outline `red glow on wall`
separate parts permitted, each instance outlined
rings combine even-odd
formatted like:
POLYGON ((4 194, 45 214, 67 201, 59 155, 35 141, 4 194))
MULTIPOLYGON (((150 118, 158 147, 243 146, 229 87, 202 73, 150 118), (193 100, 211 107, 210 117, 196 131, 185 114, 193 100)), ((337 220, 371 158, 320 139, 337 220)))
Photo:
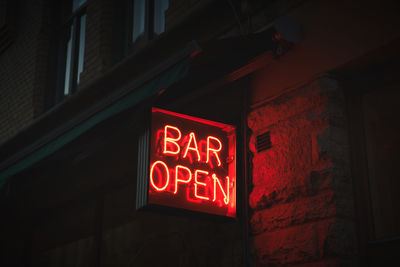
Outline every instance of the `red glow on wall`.
POLYGON ((236 134, 233 126, 158 109, 153 107, 152 116, 150 154, 149 196, 148 200, 150 204, 166 206, 232 217, 236 217, 236 134))

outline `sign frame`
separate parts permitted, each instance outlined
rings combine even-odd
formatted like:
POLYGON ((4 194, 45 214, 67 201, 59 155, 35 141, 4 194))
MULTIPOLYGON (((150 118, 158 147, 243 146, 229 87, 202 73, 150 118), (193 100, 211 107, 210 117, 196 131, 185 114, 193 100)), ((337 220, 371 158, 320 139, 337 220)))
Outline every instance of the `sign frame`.
POLYGON ((146 110, 138 142, 138 156, 137 177, 136 200, 136 210, 157 210, 168 211, 168 213, 176 214, 187 213, 202 216, 208 216, 231 219, 236 219, 238 215, 237 187, 238 183, 237 176, 237 126, 231 125, 191 116, 153 107, 146 110), (231 210, 225 214, 211 210, 207 211, 206 208, 193 209, 177 206, 166 205, 158 203, 152 203, 150 193, 152 186, 150 183, 152 151, 152 135, 154 138, 155 131, 152 127, 154 122, 153 115, 154 111, 177 117, 181 119, 185 119, 206 125, 212 125, 208 127, 220 128, 229 133, 233 138, 233 145, 231 136, 229 140, 229 149, 234 151, 225 152, 231 156, 233 152, 232 163, 229 163, 230 168, 234 168, 233 172, 228 170, 229 176, 232 172, 234 175, 230 183, 229 177, 226 175, 226 190, 224 190, 222 179, 214 183, 214 201, 216 198, 216 189, 219 195, 223 194, 225 200, 227 193, 229 197, 229 191, 232 188, 231 194, 232 200, 227 199, 226 205, 230 204, 230 208, 226 208, 231 210), (230 129, 226 130, 228 126, 230 129))

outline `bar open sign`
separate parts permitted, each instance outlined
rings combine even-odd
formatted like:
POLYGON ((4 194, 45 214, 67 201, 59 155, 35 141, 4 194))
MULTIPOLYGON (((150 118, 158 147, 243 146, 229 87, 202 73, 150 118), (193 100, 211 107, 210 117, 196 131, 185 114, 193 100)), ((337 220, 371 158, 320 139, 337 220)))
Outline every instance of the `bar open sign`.
POLYGON ((149 136, 150 142, 149 146, 148 183, 148 197, 147 202, 154 205, 170 207, 232 217, 236 217, 236 132, 233 126, 163 110, 153 107, 149 136))

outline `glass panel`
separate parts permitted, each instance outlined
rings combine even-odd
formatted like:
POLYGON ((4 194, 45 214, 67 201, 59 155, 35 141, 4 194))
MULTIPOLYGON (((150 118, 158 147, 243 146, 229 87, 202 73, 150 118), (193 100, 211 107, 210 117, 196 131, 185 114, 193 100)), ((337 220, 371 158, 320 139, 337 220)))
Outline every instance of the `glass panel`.
POLYGON ((132 38, 132 42, 134 42, 140 37, 144 35, 145 29, 145 0, 134 0, 133 3, 133 25, 132 38))
POLYGON ((73 12, 80 8, 85 2, 86 4, 86 0, 73 0, 73 4, 72 11, 73 12))
POLYGON ((72 39, 74 28, 72 24, 71 26, 70 33, 68 38, 66 52, 66 61, 65 70, 64 89, 64 95, 68 95, 71 91, 70 78, 72 74, 71 72, 72 54, 72 39))
POLYGON ((82 73, 84 65, 84 61, 85 41, 85 37, 86 19, 86 14, 82 16, 80 22, 80 30, 79 45, 78 64, 77 83, 78 85, 80 81, 80 74, 82 73))
POLYGON ((165 31, 165 12, 168 8, 169 1, 167 0, 155 0, 154 5, 154 32, 157 36, 158 35, 165 31))

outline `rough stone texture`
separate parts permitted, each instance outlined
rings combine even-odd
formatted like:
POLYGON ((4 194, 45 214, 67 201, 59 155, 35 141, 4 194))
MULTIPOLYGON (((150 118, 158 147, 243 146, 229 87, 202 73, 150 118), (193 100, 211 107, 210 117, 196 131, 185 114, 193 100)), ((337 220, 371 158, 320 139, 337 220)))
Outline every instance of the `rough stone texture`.
POLYGON ((326 76, 311 82, 307 85, 288 92, 254 109, 248 116, 248 125, 253 133, 250 140, 250 149, 253 154, 252 163, 252 181, 253 187, 249 201, 253 213, 250 223, 254 241, 254 251, 258 264, 272 266, 281 265, 329 266, 356 265, 356 243, 354 229, 352 188, 349 163, 349 150, 345 125, 344 98, 336 81, 326 76), (257 153, 255 140, 258 134, 270 131, 272 148, 257 153))

